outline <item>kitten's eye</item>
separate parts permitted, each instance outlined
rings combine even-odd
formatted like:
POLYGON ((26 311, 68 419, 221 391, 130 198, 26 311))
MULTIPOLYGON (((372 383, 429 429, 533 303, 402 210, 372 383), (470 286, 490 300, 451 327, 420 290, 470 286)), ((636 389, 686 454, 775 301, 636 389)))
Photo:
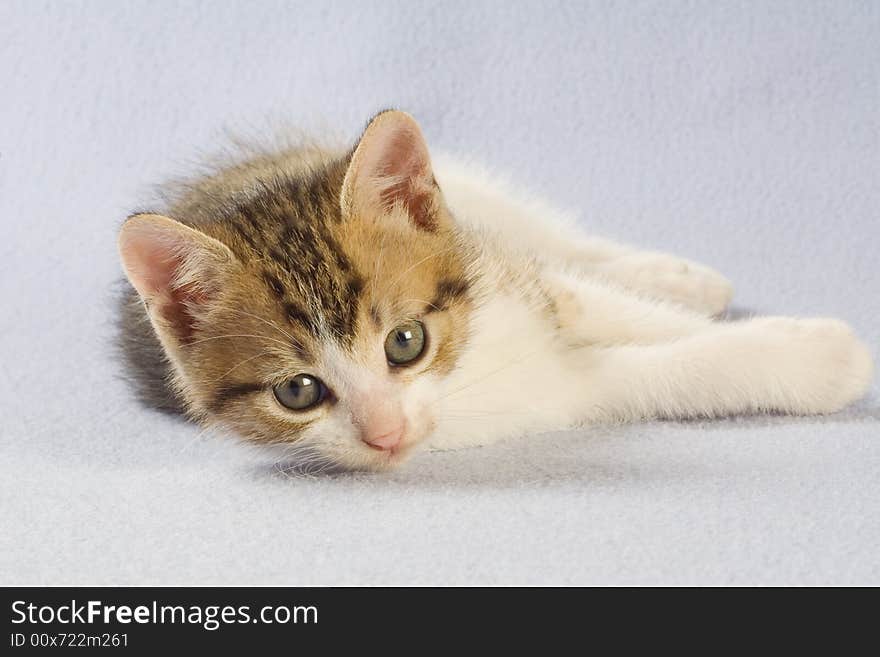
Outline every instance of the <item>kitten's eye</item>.
POLYGON ((274 394, 279 403, 290 409, 300 411, 314 406, 321 402, 326 396, 326 388, 318 378, 307 374, 300 374, 287 381, 273 387, 274 394))
POLYGON ((426 341, 424 326, 419 321, 409 321, 400 325, 390 332, 386 338, 384 346, 387 359, 393 365, 402 365, 410 363, 419 357, 424 350, 426 341))

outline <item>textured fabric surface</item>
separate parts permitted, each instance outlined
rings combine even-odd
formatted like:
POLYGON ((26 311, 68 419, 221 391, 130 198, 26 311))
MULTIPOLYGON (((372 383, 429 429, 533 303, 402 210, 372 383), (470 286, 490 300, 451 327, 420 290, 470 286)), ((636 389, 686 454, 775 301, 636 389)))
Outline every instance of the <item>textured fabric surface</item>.
POLYGON ((308 478, 284 476, 265 456, 135 403, 112 355, 114 285, 121 275, 114 244, 118 225, 131 210, 147 208, 151 182, 192 170, 189 163, 220 146, 225 128, 258 134, 264 125, 330 126, 352 139, 372 112, 389 105, 408 109, 420 120, 434 149, 469 153, 577 214, 592 231, 711 263, 736 282, 735 314, 834 315, 850 321, 876 354, 880 335, 880 39, 880 4, 872 2, 643 3, 517 2, 385 3, 11 2, 0 2, 0 560, 0 583, 268 584, 673 583, 880 583, 880 409, 876 391, 854 408, 826 418, 743 418, 712 422, 658 423, 568 432, 520 439, 477 450, 422 455, 399 472, 308 478))

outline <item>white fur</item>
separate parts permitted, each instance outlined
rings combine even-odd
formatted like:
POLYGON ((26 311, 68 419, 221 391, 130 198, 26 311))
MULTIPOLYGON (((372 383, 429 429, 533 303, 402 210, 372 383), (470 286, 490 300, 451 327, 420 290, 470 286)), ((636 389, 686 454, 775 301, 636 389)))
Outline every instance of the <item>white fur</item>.
POLYGON ((457 221, 482 254, 479 264, 479 306, 472 321, 472 335, 454 373, 433 387, 430 406, 436 428, 428 442, 436 449, 486 444, 508 435, 570 427, 581 423, 723 415, 745 412, 775 411, 800 414, 831 413, 863 396, 872 378, 871 354, 844 323, 830 319, 761 318, 731 323, 715 321, 710 317, 724 310, 733 293, 726 278, 706 267, 666 254, 642 251, 580 234, 570 217, 538 201, 522 198, 508 185, 491 180, 483 171, 441 158, 435 161, 435 176, 457 221), (558 311, 554 321, 539 300, 550 297, 558 311), (522 290, 518 282, 527 282, 541 297, 522 290))

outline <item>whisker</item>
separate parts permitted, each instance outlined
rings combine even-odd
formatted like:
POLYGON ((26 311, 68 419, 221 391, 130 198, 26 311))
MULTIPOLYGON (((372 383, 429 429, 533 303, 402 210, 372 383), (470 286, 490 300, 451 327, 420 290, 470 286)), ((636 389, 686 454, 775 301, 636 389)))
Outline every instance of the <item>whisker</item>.
POLYGON ((289 348, 288 344, 280 340, 266 336, 247 334, 225 334, 227 335, 213 336, 204 338, 191 342, 187 343, 181 346, 189 347, 212 340, 236 338, 250 338, 262 340, 269 340, 282 345, 287 348, 289 348))
POLYGON ((245 364, 256 359, 270 354, 272 352, 270 350, 266 350, 248 358, 243 360, 236 365, 231 368, 215 379, 209 383, 217 383, 221 381, 234 371, 245 364))
POLYGON ((490 377, 512 366, 523 362, 529 358, 533 357, 539 353, 542 349, 537 349, 525 356, 509 361, 503 365, 470 382, 467 384, 451 391, 437 398, 438 401, 445 399, 453 395, 468 389, 490 377))
MULTIPOLYGON (((482 411, 476 410, 472 412, 465 411, 443 412, 435 415, 435 419, 474 419, 493 416, 507 416, 511 415, 522 416, 529 416, 535 413, 537 407, 529 407, 529 408, 482 411)), ((562 408, 557 406, 551 407, 542 406, 540 410, 562 410, 562 408)))
POLYGON ((383 260, 385 244, 388 233, 386 230, 383 234, 376 263, 376 268, 372 277, 370 289, 374 291, 378 280, 380 270, 384 264, 383 260))
POLYGON ((252 318, 262 322, 281 333, 298 347, 302 348, 302 344, 291 334, 277 325, 277 324, 257 315, 239 309, 231 308, 225 308, 230 312, 241 314, 252 318))
POLYGON ((458 248, 456 245, 451 246, 432 253, 418 261, 397 275, 391 283, 391 287, 394 288, 403 276, 410 272, 416 267, 433 258, 458 248))
POLYGON ((209 432, 218 429, 213 426, 208 426, 200 430, 194 438, 186 443, 185 443, 178 453, 178 455, 182 455, 191 447, 199 441, 203 436, 209 432))
POLYGON ((434 304, 426 300, 418 298, 408 298, 400 302, 401 305, 404 304, 415 301, 421 303, 425 305, 433 308, 438 311, 441 311, 442 309, 434 304))

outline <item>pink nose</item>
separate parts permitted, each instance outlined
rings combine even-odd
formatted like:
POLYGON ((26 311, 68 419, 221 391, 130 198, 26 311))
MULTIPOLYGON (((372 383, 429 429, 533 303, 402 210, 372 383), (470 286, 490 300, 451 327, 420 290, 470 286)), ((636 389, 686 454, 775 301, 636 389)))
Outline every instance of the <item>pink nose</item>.
POLYGON ((402 439, 404 434, 404 426, 401 425, 394 429, 383 433, 367 434, 362 435, 361 439, 372 448, 385 451, 393 449, 398 446, 402 439))

